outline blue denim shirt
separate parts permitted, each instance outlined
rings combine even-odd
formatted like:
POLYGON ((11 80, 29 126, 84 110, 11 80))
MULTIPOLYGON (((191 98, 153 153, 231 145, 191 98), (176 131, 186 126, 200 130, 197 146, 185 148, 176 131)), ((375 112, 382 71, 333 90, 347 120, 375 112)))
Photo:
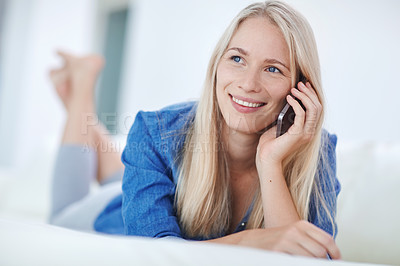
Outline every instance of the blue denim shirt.
MULTIPOLYGON (((95 221, 94 226, 95 230, 103 233, 132 235, 154 237, 174 237, 185 238, 179 226, 177 217, 174 207, 174 200, 179 169, 178 168, 177 157, 184 143, 187 128, 193 120, 196 108, 196 102, 187 102, 166 107, 156 112, 139 112, 129 133, 126 146, 121 158, 125 166, 122 188, 123 193, 112 200, 95 221)), ((323 185, 324 195, 331 203, 329 207, 335 218, 337 196, 340 190, 340 184, 336 178, 334 188, 327 180, 326 168, 331 167, 336 177, 336 160, 335 156, 336 136, 331 135, 324 131, 323 137, 330 138, 325 150, 328 154, 329 166, 323 166, 320 162, 318 178, 323 185)), ((317 220, 315 199, 311 198, 310 206, 309 221, 332 235, 333 230, 326 216, 317 220)), ((250 207, 242 221, 237 225, 236 232, 244 230, 252 207, 250 207)))

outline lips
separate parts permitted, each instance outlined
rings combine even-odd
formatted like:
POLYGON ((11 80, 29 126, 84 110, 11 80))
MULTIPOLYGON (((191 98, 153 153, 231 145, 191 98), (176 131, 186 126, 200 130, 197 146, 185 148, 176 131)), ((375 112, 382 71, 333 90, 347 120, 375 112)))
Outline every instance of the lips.
POLYGON ((251 108, 259 107, 265 104, 263 103, 261 103, 249 102, 238 99, 233 96, 232 95, 232 100, 238 104, 246 107, 253 107, 251 108))
POLYGON ((238 112, 245 113, 255 112, 256 111, 265 105, 266 105, 266 103, 247 98, 242 97, 238 96, 234 96, 230 94, 231 100, 233 106, 238 112))

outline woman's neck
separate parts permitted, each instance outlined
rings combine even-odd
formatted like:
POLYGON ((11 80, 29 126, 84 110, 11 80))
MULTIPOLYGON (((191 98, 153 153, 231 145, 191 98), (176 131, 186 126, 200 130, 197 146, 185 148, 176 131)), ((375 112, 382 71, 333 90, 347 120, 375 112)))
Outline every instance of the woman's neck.
POLYGON ((223 131, 222 139, 227 155, 228 164, 231 172, 240 173, 244 173, 255 170, 255 160, 258 142, 259 142, 260 135, 256 134, 247 134, 230 129, 226 125, 223 131))

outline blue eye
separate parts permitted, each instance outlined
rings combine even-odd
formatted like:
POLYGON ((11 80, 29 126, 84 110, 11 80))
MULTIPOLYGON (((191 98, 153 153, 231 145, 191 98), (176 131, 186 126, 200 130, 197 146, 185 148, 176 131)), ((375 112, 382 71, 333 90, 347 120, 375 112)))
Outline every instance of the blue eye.
POLYGON ((277 73, 280 73, 280 70, 278 68, 274 67, 269 67, 265 69, 269 72, 277 73))
POLYGON ((239 63, 241 62, 242 58, 239 56, 232 56, 231 58, 234 62, 239 63))

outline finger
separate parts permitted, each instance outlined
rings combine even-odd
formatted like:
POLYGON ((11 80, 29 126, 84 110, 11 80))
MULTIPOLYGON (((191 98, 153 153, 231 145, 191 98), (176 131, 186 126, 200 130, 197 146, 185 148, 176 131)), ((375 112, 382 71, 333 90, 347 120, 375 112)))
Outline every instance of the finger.
POLYGON ((339 249, 333 239, 333 238, 328 239, 330 240, 322 239, 319 241, 327 250, 327 252, 332 259, 341 259, 341 254, 339 249))
POLYGON ((321 115, 323 107, 320 100, 316 92, 309 82, 307 82, 305 87, 303 83, 299 86, 300 90, 304 90, 303 92, 308 95, 313 102, 316 107, 317 107, 319 115, 320 113, 321 115))
POLYGON ((67 62, 69 62, 75 59, 76 59, 76 57, 69 53, 62 51, 57 51, 57 54, 63 59, 67 62))
POLYGON ((293 243, 286 245, 286 246, 283 252, 288 253, 294 255, 299 255, 311 257, 315 257, 313 253, 312 253, 307 249, 305 247, 298 243, 293 243))
POLYGON ((299 244, 300 245, 309 252, 315 257, 322 258, 326 258, 327 252, 328 252, 326 248, 323 246, 317 241, 306 233, 304 233, 304 236, 299 244))
POLYGON ((64 51, 58 50, 57 53, 59 56, 64 57, 71 57, 72 55, 71 54, 64 51))
POLYGON ((301 106, 298 101, 297 101, 290 95, 287 96, 287 101, 292 107, 295 113, 295 117, 293 126, 289 128, 290 131, 295 134, 300 134, 303 130, 304 125, 305 121, 305 112, 303 108, 301 106))
POLYGON ((304 238, 311 238, 303 232, 305 228, 298 228, 294 225, 290 225, 284 228, 284 233, 278 240, 273 247, 272 250, 276 251, 283 252, 294 255, 301 255, 305 256, 314 257, 312 253, 299 243, 303 242, 304 238))
POLYGON ((307 113, 310 109, 311 111, 316 110, 316 107, 314 103, 310 97, 305 93, 296 88, 292 88, 291 91, 295 97, 299 99, 305 107, 307 113))
POLYGON ((305 230, 307 234, 314 239, 324 247, 327 251, 332 259, 341 259, 341 255, 340 251, 335 242, 332 236, 331 236, 327 233, 321 229, 309 223, 308 224, 309 229, 305 230))
POLYGON ((318 96, 316 92, 309 82, 307 82, 305 86, 304 83, 299 83, 299 89, 309 97, 317 108, 318 114, 318 118, 322 112, 322 105, 318 96))
POLYGON ((50 79, 51 79, 53 83, 58 83, 65 80, 66 79, 66 75, 65 70, 61 69, 51 69, 49 73, 50 79))
POLYGON ((314 89, 308 81, 306 84, 306 86, 303 82, 299 82, 297 88, 304 93, 312 100, 314 104, 320 103, 319 99, 314 89))
POLYGON ((312 136, 314 133, 316 129, 317 123, 318 123, 322 108, 317 107, 315 104, 309 96, 303 92, 293 87, 292 92, 303 104, 306 108, 306 118, 304 128, 304 133, 308 134, 312 136))

